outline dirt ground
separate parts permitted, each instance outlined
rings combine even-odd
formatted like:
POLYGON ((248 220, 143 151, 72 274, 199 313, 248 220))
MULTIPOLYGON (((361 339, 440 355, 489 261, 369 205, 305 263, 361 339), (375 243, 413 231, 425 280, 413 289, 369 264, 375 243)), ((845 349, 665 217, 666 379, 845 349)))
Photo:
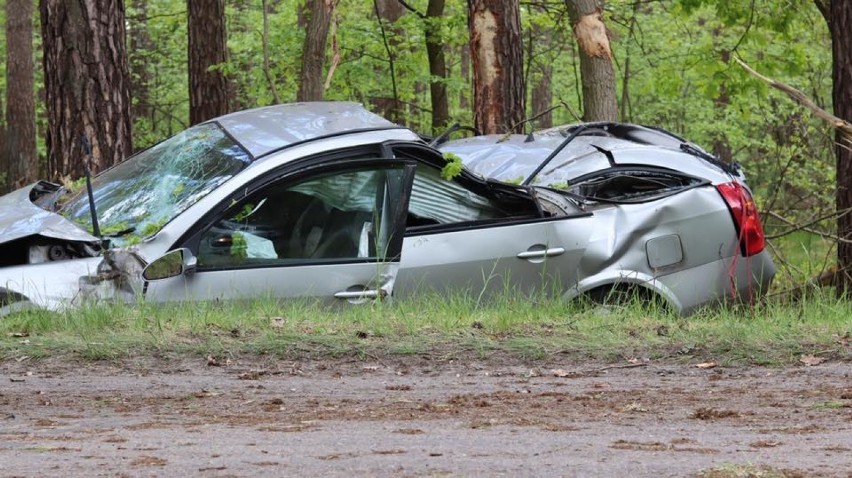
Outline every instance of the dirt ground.
POLYGON ((55 360, 0 362, 0 476, 498 476, 741 476, 748 471, 758 476, 852 476, 852 363, 832 363, 784 368, 699 368, 692 364, 611 364, 524 362, 507 359, 476 361, 433 361, 421 358, 286 362, 256 358, 209 362, 205 360, 149 360, 119 363, 66 363, 55 360))

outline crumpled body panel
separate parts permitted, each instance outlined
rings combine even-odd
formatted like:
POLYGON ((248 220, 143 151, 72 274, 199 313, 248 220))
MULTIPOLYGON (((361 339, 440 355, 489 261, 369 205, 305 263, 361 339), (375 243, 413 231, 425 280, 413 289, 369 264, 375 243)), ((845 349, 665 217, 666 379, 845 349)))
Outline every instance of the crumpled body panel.
POLYGON ((0 244, 35 235, 56 239, 78 242, 97 243, 98 239, 60 215, 41 208, 33 203, 30 198, 31 192, 38 183, 34 183, 0 197, 0 244))

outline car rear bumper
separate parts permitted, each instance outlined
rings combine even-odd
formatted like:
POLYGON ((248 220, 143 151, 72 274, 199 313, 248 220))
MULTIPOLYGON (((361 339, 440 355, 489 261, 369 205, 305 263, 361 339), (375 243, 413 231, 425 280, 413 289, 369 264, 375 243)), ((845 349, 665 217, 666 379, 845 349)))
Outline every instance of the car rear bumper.
POLYGON ((736 256, 712 262, 696 267, 655 278, 656 285, 669 293, 664 294, 681 314, 689 314, 699 307, 727 301, 742 302, 751 302, 767 292, 776 271, 775 265, 768 251, 764 251, 751 257, 736 256))

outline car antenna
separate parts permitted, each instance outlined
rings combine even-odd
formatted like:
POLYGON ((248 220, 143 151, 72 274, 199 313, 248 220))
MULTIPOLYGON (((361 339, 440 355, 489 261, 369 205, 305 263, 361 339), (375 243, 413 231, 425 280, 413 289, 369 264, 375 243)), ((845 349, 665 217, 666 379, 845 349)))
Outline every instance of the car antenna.
POLYGON ((84 155, 85 175, 87 192, 91 218, 93 229, 93 234, 103 245, 103 239, 100 231, 94 198, 91 181, 91 174, 90 165, 92 157, 91 152, 91 145, 87 136, 83 135, 81 140, 84 155))

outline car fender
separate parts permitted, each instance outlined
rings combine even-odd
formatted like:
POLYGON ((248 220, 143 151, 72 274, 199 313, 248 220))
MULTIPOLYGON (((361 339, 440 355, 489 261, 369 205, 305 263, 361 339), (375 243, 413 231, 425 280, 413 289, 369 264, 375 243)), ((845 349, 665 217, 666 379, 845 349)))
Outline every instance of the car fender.
POLYGON ((142 293, 143 282, 141 273, 147 263, 139 253, 132 249, 114 249, 105 251, 100 257, 86 258, 9 267, 0 269, 0 316, 29 308, 42 308, 52 310, 59 310, 70 305, 78 305, 89 300, 103 300, 132 301, 142 293))
POLYGON ((614 271, 605 271, 586 278, 580 281, 563 294, 563 299, 568 300, 572 300, 594 289, 605 286, 611 286, 617 284, 628 284, 641 286, 649 290, 666 301, 673 309, 678 311, 682 310, 682 305, 671 289, 651 275, 639 271, 621 270, 614 271))

